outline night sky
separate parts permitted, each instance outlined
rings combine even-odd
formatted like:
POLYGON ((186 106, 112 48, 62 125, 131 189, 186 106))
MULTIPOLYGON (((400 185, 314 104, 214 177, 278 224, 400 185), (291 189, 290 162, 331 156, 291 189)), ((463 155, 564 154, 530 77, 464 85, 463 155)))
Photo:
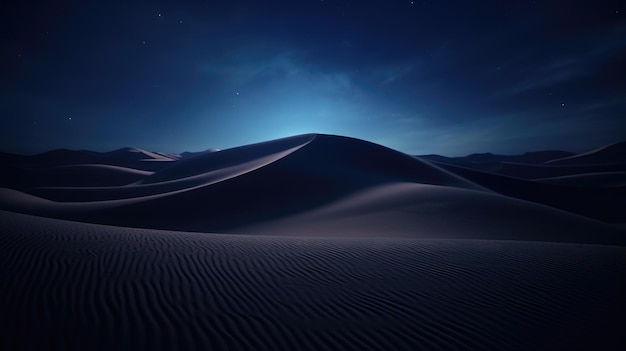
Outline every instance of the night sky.
POLYGON ((137 2, 135 1, 16 1, 0 6, 2 20, 0 70, 0 151, 31 154, 57 148, 107 151, 127 146, 167 152, 198 151, 210 148, 225 148, 308 132, 344 135, 365 139, 411 154, 437 153, 454 157, 476 152, 516 153, 545 149, 581 151, 626 139, 626 8, 622 1, 394 1, 338 1, 334 0, 137 2))

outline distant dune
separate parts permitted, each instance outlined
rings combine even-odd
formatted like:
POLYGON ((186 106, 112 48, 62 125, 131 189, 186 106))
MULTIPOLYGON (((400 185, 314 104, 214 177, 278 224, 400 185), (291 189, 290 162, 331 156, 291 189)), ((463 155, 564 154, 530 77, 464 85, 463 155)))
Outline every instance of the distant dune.
POLYGON ((147 171, 155 171, 167 167, 169 163, 172 163, 178 159, 173 156, 168 156, 135 148, 124 148, 117 150, 104 153, 82 150, 78 151, 62 149, 54 150, 36 155, 16 155, 5 153, 0 153, 0 163, 24 169, 38 169, 71 165, 91 165, 95 164, 116 166, 130 168, 147 171), (149 162, 151 161, 166 161, 164 162, 149 162))
POLYGON ((547 162, 545 163, 555 165, 588 164, 623 164, 626 159, 626 142, 619 143, 616 143, 602 147, 601 148, 584 153, 562 158, 556 159, 547 162))
POLYGON ((587 173, 556 177, 537 179, 539 181, 554 184, 559 184, 569 186, 588 188, 606 188, 611 189, 622 188, 626 188, 626 172, 597 172, 593 173, 587 173))
POLYGON ((74 165, 69 165, 27 170, 23 172, 22 185, 25 183, 32 187, 38 187, 65 186, 72 187, 85 186, 100 187, 126 185, 132 183, 152 174, 153 172, 124 167, 101 164, 78 164, 74 165))
POLYGON ((626 305, 626 160, 621 157, 622 143, 578 155, 560 151, 535 152, 517 156, 474 154, 462 159, 433 155, 415 157, 359 139, 321 134, 307 134, 224 150, 174 154, 126 148, 106 153, 62 150, 31 156, 0 154, 3 170, 0 199, 0 349, 115 350, 119 349, 378 350, 454 350, 625 349, 626 305))
POLYGON ((108 157, 120 160, 139 161, 174 161, 178 159, 173 155, 169 155, 161 153, 150 152, 142 149, 128 147, 117 150, 105 153, 103 154, 108 157))

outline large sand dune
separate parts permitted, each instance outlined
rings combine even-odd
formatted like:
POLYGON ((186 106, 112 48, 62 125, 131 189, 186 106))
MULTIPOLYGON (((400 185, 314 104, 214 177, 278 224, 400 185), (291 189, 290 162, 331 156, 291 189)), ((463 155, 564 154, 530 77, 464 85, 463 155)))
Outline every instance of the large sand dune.
MULTIPOLYGON (((115 350, 119 349, 174 350, 239 350, 456 350, 625 349, 626 305, 626 196, 620 162, 588 162, 590 156, 570 157, 562 164, 539 164, 551 156, 564 156, 563 152, 532 153, 515 158, 486 154, 449 162, 444 157, 417 158, 362 140, 328 135, 308 134, 215 152, 170 154, 127 148, 107 153, 62 150, 31 156, 0 154, 4 174, 0 186, 0 259, 0 349, 115 350), (566 168, 567 178, 551 175, 535 180, 525 177, 527 170, 543 174, 566 168), (532 162, 507 169, 509 160, 532 162), (505 176, 502 169, 525 171, 505 176), (584 164, 571 163, 576 159, 587 160, 584 164)), ((615 146, 599 155, 615 155, 615 146)))
MULTIPOLYGON (((344 236, 348 235, 383 236, 469 238, 467 237, 577 242, 626 243, 622 231, 597 221, 618 217, 622 209, 620 200, 612 198, 570 200, 557 188, 549 184, 528 182, 444 165, 445 169, 430 162, 412 157, 378 145, 352 138, 309 134, 210 153, 203 153, 174 162, 157 172, 126 171, 136 177, 145 174, 134 183, 118 186, 19 187, 12 190, 3 190, 4 196, 0 198, 0 208, 33 214, 88 222, 147 228, 227 233, 344 236), (611 207, 605 210, 597 205, 597 201, 605 201, 611 207), (306 220, 310 225, 286 225, 306 220), (568 214, 544 205, 567 210, 574 213, 568 214), (344 211, 347 202, 352 210, 344 211)), ((114 153, 147 155, 134 149, 124 149, 114 153)))

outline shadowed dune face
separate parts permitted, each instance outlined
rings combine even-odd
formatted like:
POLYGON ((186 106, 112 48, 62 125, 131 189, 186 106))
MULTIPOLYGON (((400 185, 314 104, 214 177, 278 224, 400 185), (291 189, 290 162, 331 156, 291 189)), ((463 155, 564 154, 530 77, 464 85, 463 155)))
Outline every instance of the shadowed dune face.
MULTIPOLYGON (((439 165, 361 140, 329 135, 308 134, 209 153, 200 153, 175 161, 157 162, 170 165, 154 172, 108 165, 71 165, 30 170, 41 177, 38 184, 61 184, 66 186, 35 186, 1 191, 0 208, 45 216, 97 223, 147 228, 209 232, 286 235, 435 237, 442 238, 477 238, 585 242, 621 244, 626 242, 620 229, 544 206, 548 205, 600 220, 616 221, 624 207, 613 188, 611 196, 569 189, 545 183, 531 182, 444 164, 439 165), (107 181, 93 186, 79 186, 80 181, 89 182, 88 172, 105 174, 107 181), (597 205, 600 200, 612 205, 609 210, 597 205), (125 185, 109 185, 116 180, 125 185)), ((128 148, 104 154, 116 163, 115 155, 125 161, 140 162, 147 157, 155 160, 168 158, 160 154, 128 148)))
POLYGON ((87 186, 96 187, 119 186, 129 184, 153 174, 153 172, 117 166, 98 164, 81 164, 77 165, 70 165, 28 170, 22 175, 28 179, 21 179, 22 184, 26 183, 34 187, 82 187, 87 186))
POLYGON ((242 233, 263 233, 267 234, 316 236, 320 233, 327 235, 360 237, 367 236, 379 237, 382 232, 387 237, 493 239, 616 244, 625 244, 624 234, 606 225, 556 209, 491 193, 450 187, 405 183, 396 183, 369 189, 342 199, 330 205, 293 216, 237 228, 232 231, 242 233))
POLYGON ((553 184, 557 184, 576 187, 589 188, 604 188, 613 189, 626 188, 626 172, 598 172, 594 173, 586 173, 567 176, 556 177, 537 179, 539 181, 553 184))
POLYGON ((444 164, 459 166, 518 178, 531 179, 572 176, 584 174, 612 172, 626 172, 626 142, 608 145, 598 149, 579 154, 561 151, 550 151, 530 152, 520 155, 495 155, 490 153, 482 154, 474 154, 463 157, 457 157, 451 158, 438 155, 424 155, 418 157, 444 164))
POLYGON ((623 164, 626 159, 626 141, 605 146, 601 148, 584 153, 557 159, 546 162, 548 164, 557 165, 584 164, 623 164))
POLYGON ((548 164, 544 165, 535 165, 511 163, 502 163, 496 171, 497 174, 532 180, 533 179, 566 176, 572 176, 580 174, 607 172, 617 172, 626 171, 626 162, 621 163, 588 165, 583 164, 583 165, 574 164, 568 165, 552 165, 548 164))
POLYGON ((202 234, 110 227, 26 216, 0 211, 0 325, 0 346, 7 350, 26 349, 92 350, 133 349, 168 350, 349 350, 414 350, 418 349, 471 350, 619 349, 623 342, 626 253, 623 247, 505 241, 299 238, 202 234))
MULTIPOLYGON (((104 153, 83 150, 79 151, 62 149, 54 150, 44 153, 30 156, 6 154, 0 152, 0 163, 19 170, 34 171, 58 168, 62 166, 73 166, 96 165, 114 166, 149 172, 153 172, 164 168, 175 162, 177 158, 162 155, 135 148, 125 148, 120 150, 104 153)), ((17 186, 23 185, 28 186, 32 185, 28 183, 24 184, 17 182, 17 186)))
POLYGON ((621 186, 620 182, 611 177, 616 186, 571 186, 578 182, 585 181, 584 178, 570 179, 570 185, 563 182, 548 182, 541 180, 530 180, 517 178, 446 164, 440 164, 441 167, 484 186, 496 192, 504 195, 538 203, 557 208, 598 220, 611 223, 624 223, 626 210, 626 187, 621 186))

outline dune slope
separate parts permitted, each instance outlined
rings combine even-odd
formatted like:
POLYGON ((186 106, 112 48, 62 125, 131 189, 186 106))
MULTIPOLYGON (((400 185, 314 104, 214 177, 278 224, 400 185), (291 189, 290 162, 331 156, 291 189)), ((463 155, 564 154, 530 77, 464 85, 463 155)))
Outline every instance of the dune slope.
POLYGON ((568 186, 564 183, 535 181, 506 176, 448 164, 440 164, 440 166, 456 174, 486 187, 501 194, 561 209, 601 221, 612 223, 624 223, 626 219, 626 188, 620 186, 596 187, 578 187, 568 186))
POLYGON ((546 162, 548 164, 562 165, 575 164, 581 165, 590 164, 611 164, 613 163, 624 164, 626 159, 626 142, 621 142, 608 145, 595 150, 567 157, 557 159, 546 162))
POLYGON ((386 237, 522 240, 626 245, 626 237, 624 232, 613 227, 587 218, 545 206, 492 193, 458 188, 410 183, 395 183, 377 187, 349 196, 324 207, 292 216, 286 216, 273 220, 230 229, 236 233, 258 234, 316 236, 380 237, 382 233, 386 237))

